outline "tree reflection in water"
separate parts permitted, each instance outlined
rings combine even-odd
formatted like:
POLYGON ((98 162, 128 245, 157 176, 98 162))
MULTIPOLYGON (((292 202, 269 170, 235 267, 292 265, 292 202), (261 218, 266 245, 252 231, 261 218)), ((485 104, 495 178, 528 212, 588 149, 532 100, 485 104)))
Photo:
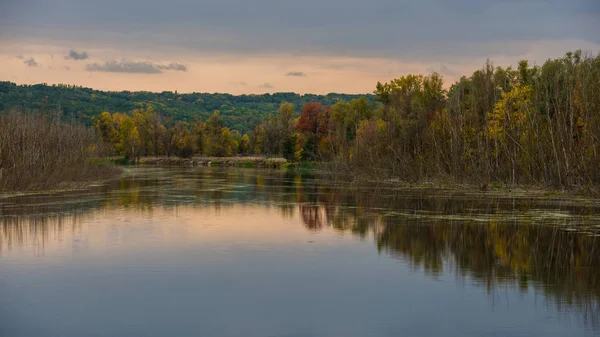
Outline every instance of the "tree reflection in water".
POLYGON ((198 207, 211 207, 222 211, 239 204, 279 209, 283 217, 289 218, 298 212, 301 222, 308 230, 317 231, 329 228, 361 237, 373 239, 379 251, 407 262, 415 269, 437 278, 444 272, 450 272, 458 277, 481 285, 492 295, 504 287, 515 287, 524 293, 534 288, 564 311, 576 308, 585 324, 599 328, 600 273, 599 232, 598 204, 593 202, 573 203, 567 201, 526 198, 515 199, 428 190, 400 190, 390 186, 355 186, 331 177, 275 171, 228 169, 191 169, 132 169, 127 177, 110 185, 83 192, 70 192, 52 196, 33 196, 4 199, 0 203, 0 254, 23 245, 33 245, 42 252, 47 241, 59 236, 62 231, 77 231, 81 223, 94 217, 94 213, 113 208, 133 209, 151 214, 153 208, 198 207))

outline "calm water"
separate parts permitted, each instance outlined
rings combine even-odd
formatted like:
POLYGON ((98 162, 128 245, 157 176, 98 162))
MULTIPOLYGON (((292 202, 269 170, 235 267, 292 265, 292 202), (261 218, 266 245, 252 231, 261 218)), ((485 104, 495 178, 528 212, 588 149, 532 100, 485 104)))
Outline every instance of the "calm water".
POLYGON ((134 168, 119 182, 91 190, 51 196, 20 197, 0 200, 0 336, 74 336, 282 336, 600 336, 600 204, 589 201, 570 202, 557 200, 499 198, 426 190, 403 191, 388 185, 354 186, 334 178, 273 171, 209 168, 170 169, 134 168))

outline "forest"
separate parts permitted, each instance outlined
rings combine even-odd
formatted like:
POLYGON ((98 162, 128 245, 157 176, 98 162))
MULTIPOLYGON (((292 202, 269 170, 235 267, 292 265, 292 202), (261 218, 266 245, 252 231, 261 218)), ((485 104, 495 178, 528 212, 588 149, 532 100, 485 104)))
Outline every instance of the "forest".
POLYGON ((190 123, 162 119, 161 114, 153 110, 137 110, 131 115, 103 113, 93 121, 102 139, 112 145, 112 151, 131 157, 154 155, 191 156, 195 154, 215 156, 231 156, 241 154, 262 154, 284 157, 289 160, 327 162, 335 166, 335 171, 343 171, 358 177, 397 178, 414 182, 438 177, 458 182, 480 182, 483 188, 492 183, 516 184, 533 184, 565 188, 579 186, 596 187, 600 181, 600 57, 576 51, 538 65, 531 65, 524 59, 515 67, 496 67, 490 62, 447 88, 440 74, 402 76, 387 83, 377 83, 374 91, 375 101, 365 96, 329 105, 314 101, 302 106, 300 116, 296 117, 294 103, 282 103, 277 111, 267 115, 265 121, 246 133, 226 127, 218 110, 204 121, 199 118, 190 123))
MULTIPOLYGON (((230 156, 260 154, 285 158, 290 161, 312 161, 326 163, 333 171, 346 173, 358 179, 398 179, 411 182, 435 180, 475 184, 484 189, 491 185, 542 185, 561 189, 580 188, 595 193, 600 180, 600 56, 576 51, 557 59, 551 59, 540 65, 532 65, 526 60, 520 61, 517 67, 498 67, 488 62, 473 73, 448 86, 437 72, 425 76, 409 74, 374 86, 373 95, 357 96, 303 96, 282 94, 242 97, 291 99, 287 102, 265 104, 272 107, 261 116, 252 116, 261 122, 236 129, 229 115, 216 108, 207 118, 190 111, 183 113, 188 118, 175 118, 166 106, 130 102, 118 112, 105 111, 89 117, 89 124, 98 132, 100 155, 120 155, 132 159, 148 156, 230 156)), ((44 116, 54 116, 47 97, 42 97, 38 108, 44 116)), ((117 93, 102 94, 93 90, 89 97, 116 97, 117 93)), ((4 95, 19 90, 10 84, 4 84, 4 95)), ((54 120, 58 124, 64 123, 64 115, 55 114, 54 120)), ((82 111, 90 111, 103 104, 95 103, 82 111)), ((168 94, 147 94, 149 100, 168 94)), ((87 89, 66 87, 76 93, 87 89)), ((58 87, 41 86, 45 89, 58 91, 58 87)), ((181 102, 175 93, 172 100, 181 102)))
POLYGON ((78 86, 61 84, 55 85, 40 84, 30 85, 17 85, 13 82, 0 82, 0 110, 45 111, 57 116, 65 121, 75 121, 89 126, 97 116, 106 111, 113 113, 118 112, 128 114, 137 109, 151 108, 159 112, 162 116, 173 120, 190 122, 198 118, 205 120, 216 110, 220 111, 225 126, 245 133, 261 122, 283 102, 289 102, 299 107, 314 100, 328 106, 340 101, 347 101, 359 95, 336 94, 320 95, 309 94, 281 93, 254 95, 235 95, 220 93, 193 93, 181 94, 177 92, 165 91, 160 93, 121 91, 102 91, 78 86))

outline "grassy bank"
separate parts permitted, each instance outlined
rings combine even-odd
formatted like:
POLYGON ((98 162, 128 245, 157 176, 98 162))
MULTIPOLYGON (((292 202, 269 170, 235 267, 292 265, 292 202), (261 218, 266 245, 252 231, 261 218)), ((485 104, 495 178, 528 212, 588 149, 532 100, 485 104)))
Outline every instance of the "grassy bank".
POLYGON ((137 165, 148 166, 221 166, 244 167, 278 168, 281 168, 289 162, 283 158, 272 158, 260 156, 255 156, 251 157, 195 157, 189 158, 167 157, 141 157, 136 163, 137 165))

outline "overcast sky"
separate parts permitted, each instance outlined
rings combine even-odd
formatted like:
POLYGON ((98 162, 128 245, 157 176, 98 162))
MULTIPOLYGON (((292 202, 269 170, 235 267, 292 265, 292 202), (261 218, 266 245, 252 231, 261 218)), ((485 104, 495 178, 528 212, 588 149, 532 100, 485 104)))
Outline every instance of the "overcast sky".
POLYGON ((481 66, 488 58, 497 65, 506 66, 526 58, 538 63, 576 49, 598 53, 600 48, 600 0, 307 0, 299 1, 277 0, 95 0, 0 0, 0 79, 23 83, 67 83, 112 90, 165 90, 249 93, 287 91, 323 93, 332 92, 371 93, 377 81, 385 81, 410 73, 440 72, 449 83, 481 66))

